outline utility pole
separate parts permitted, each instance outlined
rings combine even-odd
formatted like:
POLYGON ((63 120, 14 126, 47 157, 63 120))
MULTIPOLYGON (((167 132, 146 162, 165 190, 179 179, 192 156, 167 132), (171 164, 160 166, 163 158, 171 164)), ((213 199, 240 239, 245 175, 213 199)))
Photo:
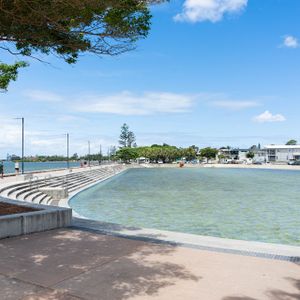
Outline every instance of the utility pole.
POLYGON ((24 132, 24 117, 21 118, 22 122, 22 174, 24 174, 24 145, 25 147, 24 143, 25 141, 24 132))
POLYGON ((88 141, 88 165, 90 168, 90 141, 88 141))
POLYGON ((102 146, 100 143, 100 154, 99 152, 100 156, 99 155, 100 158, 100 165, 102 162, 102 146))
POLYGON ((21 120, 22 122, 22 148, 21 163, 21 173, 24 174, 24 145, 25 141, 24 130, 24 117, 20 117, 22 118, 16 118, 14 119, 21 120))
POLYGON ((67 152, 67 168, 69 169, 70 168, 69 157, 69 133, 66 134, 66 138, 67 152))
POLYGON ((108 158, 109 163, 110 161, 110 147, 108 147, 108 152, 107 150, 108 158))

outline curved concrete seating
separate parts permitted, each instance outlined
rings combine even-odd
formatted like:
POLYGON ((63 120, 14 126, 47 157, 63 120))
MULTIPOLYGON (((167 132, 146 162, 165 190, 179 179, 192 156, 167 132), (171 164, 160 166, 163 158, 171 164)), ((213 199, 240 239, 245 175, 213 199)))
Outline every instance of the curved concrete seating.
POLYGON ((64 175, 42 178, 37 178, 34 180, 11 184, 0 189, 0 195, 13 199, 18 200, 35 203, 44 204, 51 204, 52 197, 40 189, 43 188, 61 188, 67 189, 68 192, 74 192, 86 186, 96 182, 110 177, 120 172, 126 168, 125 166, 121 165, 116 165, 112 166, 106 166, 102 167, 85 169, 78 172, 70 173, 64 175))

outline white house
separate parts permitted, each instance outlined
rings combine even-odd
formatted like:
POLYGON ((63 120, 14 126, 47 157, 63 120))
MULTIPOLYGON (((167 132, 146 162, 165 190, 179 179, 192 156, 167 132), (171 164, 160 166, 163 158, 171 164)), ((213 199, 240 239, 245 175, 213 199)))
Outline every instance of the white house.
POLYGON ((254 153, 253 162, 259 162, 264 163, 268 161, 267 157, 267 153, 266 149, 256 149, 252 151, 254 153))
POLYGON ((150 159, 148 158, 142 157, 140 157, 136 159, 137 163, 140 164, 150 163, 150 159))
POLYGON ((249 149, 231 148, 230 149, 226 148, 220 148, 219 151, 218 155, 223 155, 227 158, 224 159, 224 161, 231 160, 242 161, 246 161, 247 159, 247 154, 249 151, 249 149))
POLYGON ((264 148, 265 152, 266 150, 266 155, 267 161, 272 162, 283 162, 287 163, 291 160, 300 160, 300 145, 278 145, 272 144, 270 145, 266 145, 264 148))

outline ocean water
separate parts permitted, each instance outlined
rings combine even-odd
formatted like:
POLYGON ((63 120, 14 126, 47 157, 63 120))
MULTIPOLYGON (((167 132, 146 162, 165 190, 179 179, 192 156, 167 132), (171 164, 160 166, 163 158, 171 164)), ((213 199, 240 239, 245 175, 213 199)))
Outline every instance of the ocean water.
MULTIPOLYGON (((67 162, 63 162, 59 161, 60 162, 24 162, 24 168, 25 172, 31 172, 41 170, 60 169, 67 168, 67 162)), ((4 162, 4 173, 6 174, 15 173, 15 166, 14 162, 4 162)), ((79 162, 70 162, 70 167, 77 167, 80 165, 79 162)), ((21 170, 21 161, 19 164, 20 168, 20 172, 21 170)))
POLYGON ((202 168, 185 169, 166 168, 156 169, 132 169, 109 180, 103 182, 79 194, 70 200, 70 204, 78 213, 88 218, 127 225, 175 231, 195 234, 228 238, 287 244, 300 245, 300 171, 238 169, 202 168))

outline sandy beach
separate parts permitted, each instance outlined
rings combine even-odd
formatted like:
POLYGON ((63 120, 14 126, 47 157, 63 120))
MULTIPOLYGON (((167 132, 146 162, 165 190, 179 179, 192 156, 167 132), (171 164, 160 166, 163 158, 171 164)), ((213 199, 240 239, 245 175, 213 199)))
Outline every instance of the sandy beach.
MULTIPOLYGON (((184 168, 230 168, 237 169, 235 168, 244 169, 261 169, 280 170, 300 170, 300 166, 298 165, 277 164, 265 164, 261 165, 247 164, 188 164, 188 163, 184 165, 184 168)), ((149 165, 145 165, 145 167, 155 167, 157 168, 164 167, 171 168, 169 167, 179 168, 179 164, 147 164, 149 165)))

